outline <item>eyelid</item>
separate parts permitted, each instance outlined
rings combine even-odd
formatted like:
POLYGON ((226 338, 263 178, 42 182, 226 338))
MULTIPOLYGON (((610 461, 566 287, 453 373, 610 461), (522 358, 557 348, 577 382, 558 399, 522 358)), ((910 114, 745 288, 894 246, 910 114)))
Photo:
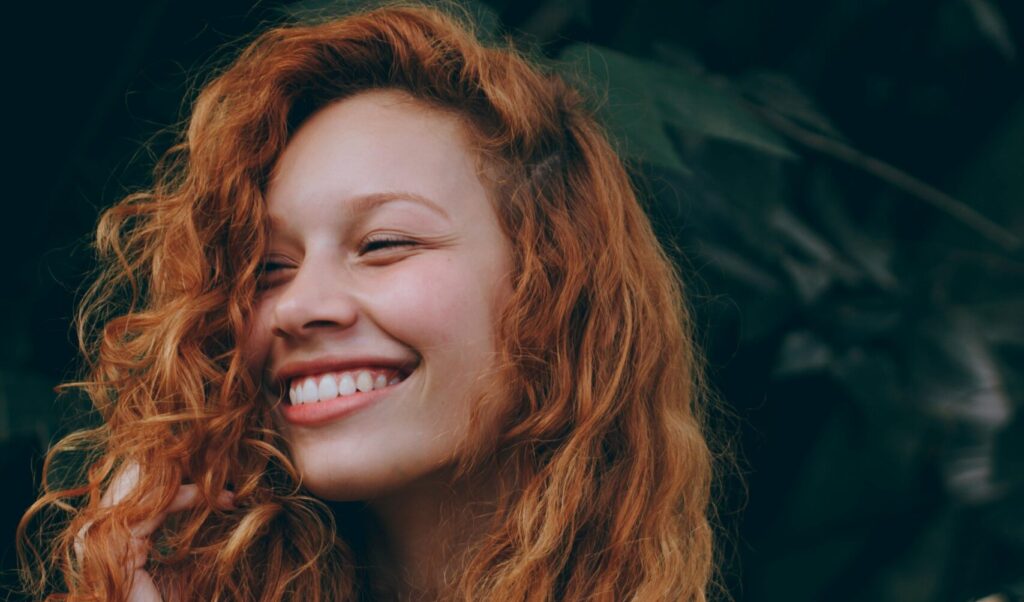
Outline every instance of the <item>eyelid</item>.
POLYGON ((283 280, 281 279, 287 276, 281 273, 295 266, 286 257, 276 256, 270 256, 262 259, 260 263, 259 269, 256 275, 257 287, 262 290, 273 288, 283 280))
POLYGON ((370 235, 360 243, 359 252, 360 255, 387 248, 408 246, 417 244, 418 242, 407 237, 390 233, 378 233, 370 235), (371 249, 370 245, 380 245, 371 249))
POLYGON ((272 266, 275 268, 285 268, 292 267, 287 258, 279 256, 270 256, 262 259, 260 266, 261 271, 266 272, 268 267, 272 266))

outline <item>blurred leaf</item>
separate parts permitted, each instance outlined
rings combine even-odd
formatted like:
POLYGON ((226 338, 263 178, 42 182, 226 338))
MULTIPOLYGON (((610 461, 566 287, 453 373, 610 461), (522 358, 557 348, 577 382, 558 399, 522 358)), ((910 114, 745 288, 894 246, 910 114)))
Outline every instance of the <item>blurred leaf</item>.
POLYGON ((568 76, 601 100, 598 110, 625 154, 631 158, 674 171, 685 171, 671 140, 666 133, 648 71, 642 62, 612 51, 599 51, 588 45, 572 45, 561 54, 562 68, 569 70, 568 76))
POLYGON ((811 192, 813 200, 809 207, 822 222, 824 236, 842 250, 843 254, 860 268, 860 273, 879 288, 886 291, 896 291, 899 286, 898 280, 891 270, 892 252, 892 240, 875 233, 870 233, 861 225, 853 223, 846 209, 841 193, 835 189, 834 181, 819 174, 811 174, 811 192))
POLYGON ((784 74, 770 71, 752 71, 737 80, 738 89, 749 99, 776 112, 804 126, 838 140, 846 140, 843 136, 817 105, 813 99, 797 86, 795 82, 784 74))
POLYGON ((780 257, 779 261, 780 265, 791 278, 799 298, 805 306, 810 305, 818 300, 833 282, 832 274, 827 268, 820 264, 798 260, 792 257, 780 257))
POLYGON ((793 279, 800 297, 806 305, 815 302, 829 287, 835 279, 852 285, 861 279, 859 271, 840 257, 836 249, 815 232, 812 228, 792 212, 782 207, 775 207, 768 216, 768 222, 773 232, 788 244, 788 248, 798 252, 798 256, 787 253, 778 259, 780 264, 793 279))
POLYGON ((873 156, 868 155, 849 144, 811 130, 772 110, 756 107, 752 108, 777 130, 806 147, 855 167, 873 175, 895 188, 931 205, 1010 252, 1020 249, 1024 243, 1018 235, 971 206, 928 183, 873 156))
POLYGON ((545 42, 551 40, 571 23, 579 23, 585 26, 592 25, 593 19, 589 0, 547 0, 539 5, 525 22, 518 26, 517 30, 527 33, 538 41, 545 42))
POLYGON ((654 56, 659 62, 663 63, 672 68, 679 68, 686 72, 697 75, 705 73, 705 69, 698 57, 691 52, 677 45, 661 41, 653 43, 654 56))
POLYGON ((965 313, 945 315, 942 320, 929 323, 921 334, 919 343, 914 347, 910 367, 921 381, 917 385, 929 413, 943 420, 946 424, 947 440, 942 466, 946 486, 954 499, 966 504, 988 503, 997 499, 1005 492, 1005 487, 995 477, 995 442, 997 433, 1007 427, 1013 414, 1014 404, 1005 386, 1000 365, 973 318, 965 313))
POLYGON ((957 194, 990 215, 1013 232, 1024 232, 1024 211, 1020 211, 1022 194, 1024 194, 1024 126, 1024 95, 1020 96, 1013 107, 1009 109, 1004 117, 997 122, 982 145, 972 153, 957 175, 957 194))
POLYGON ((1016 49, 1003 15, 997 6, 989 0, 965 0, 970 9, 979 30, 986 38, 1006 59, 1011 60, 1015 57, 1016 49))
MULTIPOLYGON (((301 0, 287 4, 279 9, 293 21, 301 23, 317 23, 340 18, 353 13, 379 8, 388 5, 377 0, 301 0)), ((456 3, 448 0, 419 0, 443 11, 457 14, 462 11, 478 29, 478 35, 485 40, 495 40, 501 29, 501 22, 497 13, 488 5, 477 0, 460 0, 456 3)))
POLYGON ((787 334, 783 340, 773 375, 782 378, 823 370, 834 360, 831 348, 813 333, 806 331, 795 331, 787 334))
POLYGON ((893 351, 873 349, 864 345, 855 345, 836 353, 836 360, 830 365, 830 371, 840 384, 840 389, 852 398, 865 414, 870 416, 889 415, 907 412, 907 405, 913 404, 914 400, 906 398, 905 374, 902 374, 896 363, 893 351))
POLYGON ((893 300, 870 292, 864 293, 862 297, 846 291, 842 299, 818 308, 819 316, 823 323, 819 328, 828 332, 835 345, 845 348, 849 346, 874 344, 880 341, 887 341, 905 336, 902 331, 906 329, 907 312, 893 300))
POLYGON ((790 211, 784 208, 778 207, 773 210, 769 216, 769 223, 777 233, 781 235, 795 247, 803 252, 805 256, 819 263, 828 264, 834 263, 837 259, 836 255, 832 247, 819 236, 806 224, 790 211))
POLYGON ((608 49, 586 44, 574 44, 567 47, 560 56, 561 67, 573 81, 604 99, 599 108, 615 135, 626 142, 626 153, 660 166, 675 170, 684 169, 677 154, 663 127, 669 125, 694 136, 715 138, 746 146, 776 157, 791 159, 796 158, 783 138, 762 124, 741 105, 739 98, 723 88, 716 87, 704 78, 678 69, 639 59, 608 49))
POLYGON ((920 372, 928 375, 928 381, 922 384, 925 388, 922 392, 932 409, 945 416, 958 418, 987 433, 1006 426, 1012 414, 1013 402, 1007 394, 998 363, 972 316, 964 314, 951 314, 940 322, 929 325, 923 334, 922 341, 934 341, 933 345, 917 347, 915 357, 920 361, 929 363, 931 370, 920 372))
POLYGON ((727 276, 733 282, 749 288, 763 295, 782 292, 782 287, 776 278, 770 273, 762 269, 734 250, 709 242, 702 242, 699 249, 700 253, 712 261, 717 269, 727 276))
POLYGON ((672 125, 684 131, 741 144, 770 155, 786 159, 796 159, 797 155, 790 150, 785 139, 763 124, 740 104, 740 99, 727 90, 711 85, 707 80, 683 70, 656 66, 650 75, 658 93, 657 98, 665 120, 672 125))
POLYGON ((1024 296, 1011 297, 995 299, 987 302, 977 303, 961 309, 968 312, 979 321, 979 330, 985 337, 987 341, 994 343, 1010 343, 1024 346, 1024 296))

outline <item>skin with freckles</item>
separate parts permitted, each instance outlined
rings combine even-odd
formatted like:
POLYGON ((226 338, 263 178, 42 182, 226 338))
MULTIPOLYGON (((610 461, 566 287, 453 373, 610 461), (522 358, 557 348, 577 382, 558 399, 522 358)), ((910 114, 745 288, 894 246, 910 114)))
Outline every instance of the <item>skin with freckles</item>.
POLYGON ((306 488, 326 500, 368 500, 396 495, 437 474, 456 459, 468 429, 471 405, 485 383, 495 357, 494 325, 498 309, 510 293, 511 253, 464 135, 464 124, 456 117, 430 107, 398 91, 376 89, 328 105, 308 119, 289 142, 274 169, 265 195, 272 231, 253 321, 244 348, 245 359, 272 404, 289 385, 274 382, 282 370, 318 374, 335 370, 316 368, 360 358, 377 358, 414 367, 402 382, 371 394, 372 399, 335 418, 310 424, 287 420, 283 411, 278 422, 306 488))

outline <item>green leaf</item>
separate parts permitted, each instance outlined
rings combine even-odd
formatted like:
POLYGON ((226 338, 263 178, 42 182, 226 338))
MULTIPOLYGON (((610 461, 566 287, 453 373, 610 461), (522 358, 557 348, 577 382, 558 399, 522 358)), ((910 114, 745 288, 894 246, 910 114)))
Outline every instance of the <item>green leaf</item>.
POLYGON ((819 107, 816 102, 789 77, 781 73, 764 70, 747 72, 737 82, 738 89, 748 98, 758 104, 763 105, 783 116, 836 140, 845 141, 845 138, 819 107))
POLYGON ((783 159, 796 159, 797 155, 792 152, 783 138, 758 120, 755 116, 742 106, 740 98, 727 89, 715 87, 703 78, 680 71, 658 66, 655 85, 659 93, 658 99, 666 121, 682 130, 743 145, 783 159))
MULTIPOLYGON (((300 0, 279 8, 290 20, 300 23, 318 23, 341 18, 354 13, 385 7, 379 0, 300 0)), ((461 0, 457 3, 447 0, 420 0, 424 3, 445 12, 466 17, 477 29, 477 35, 486 40, 496 39, 500 28, 500 20, 496 12, 485 4, 476 0, 461 0)))
POLYGON ((834 360, 832 349, 813 332, 805 331, 794 331, 788 333, 783 340, 773 372, 773 376, 782 378, 796 376, 825 370, 834 360))
POLYGON ((670 126, 690 135, 719 139, 752 148, 772 156, 789 159, 797 158, 783 138, 763 124, 743 106, 741 98, 726 87, 716 85, 705 77, 649 61, 645 61, 613 50, 585 44, 572 44, 560 56, 571 77, 585 88, 596 89, 598 98, 604 98, 601 109, 614 133, 628 141, 626 152, 656 164, 676 169, 681 168, 679 157, 665 132, 665 127, 670 126))
POLYGON ((1012 60, 1016 54, 1016 48, 1011 37, 1005 18, 998 7, 989 0, 965 0, 968 6, 979 30, 992 45, 1008 60, 1012 60))
POLYGON ((680 172, 686 171, 664 127, 664 120, 649 73, 638 60, 612 51, 600 50, 588 45, 575 44, 568 47, 560 56, 562 62, 559 66, 570 81, 589 93, 592 98, 604 99, 597 106, 597 112, 609 129, 622 154, 631 159, 680 172))

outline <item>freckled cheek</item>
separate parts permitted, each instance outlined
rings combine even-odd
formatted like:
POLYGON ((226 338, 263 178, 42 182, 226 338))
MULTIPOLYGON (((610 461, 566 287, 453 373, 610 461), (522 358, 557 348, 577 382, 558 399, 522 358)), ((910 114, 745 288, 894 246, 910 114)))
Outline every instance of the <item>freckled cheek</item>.
POLYGON ((401 274, 394 274, 386 285, 379 288, 376 306, 380 317, 392 332, 410 344, 441 345, 448 343, 465 343, 467 327, 486 324, 490 314, 490 308, 486 307, 481 297, 478 279, 471 276, 469 270, 454 263, 445 262, 430 269, 411 269, 401 274))

